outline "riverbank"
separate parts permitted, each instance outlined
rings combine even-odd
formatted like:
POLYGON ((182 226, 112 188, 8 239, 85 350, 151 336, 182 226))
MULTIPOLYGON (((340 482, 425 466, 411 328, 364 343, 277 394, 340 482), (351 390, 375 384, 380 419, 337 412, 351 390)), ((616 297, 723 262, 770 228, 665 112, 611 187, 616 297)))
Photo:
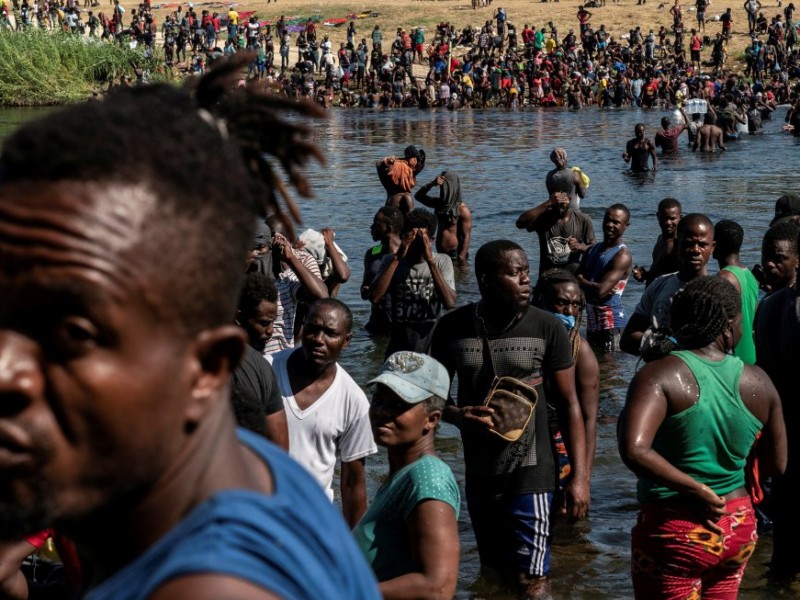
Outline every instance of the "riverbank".
MULTIPOLYGON (((492 18, 498 7, 505 8, 509 21, 521 30, 526 23, 539 29, 552 20, 562 38, 571 28, 578 32, 577 9, 585 0, 563 0, 556 2, 544 2, 532 0, 494 0, 491 6, 472 10, 470 0, 405 0, 401 2, 353 0, 249 0, 234 3, 237 11, 254 11, 260 20, 276 23, 282 15, 287 19, 319 16, 318 33, 329 35, 335 49, 346 40, 346 28, 350 20, 355 20, 358 40, 365 37, 369 41, 371 32, 377 24, 384 33, 384 39, 391 39, 399 26, 407 31, 419 27, 425 28, 426 42, 431 41, 438 22, 449 22, 458 30, 470 25, 479 27, 492 18), (337 21, 338 25, 325 25, 325 21, 337 21)), ((657 33, 662 24, 671 32, 673 19, 669 12, 674 0, 654 0, 638 5, 636 0, 607 0, 604 7, 588 9, 593 15, 589 22, 595 30, 602 25, 617 41, 638 25, 645 35, 651 28, 657 33)), ((723 25, 712 20, 730 7, 734 14, 733 35, 727 49, 730 64, 739 72, 745 67, 740 58, 751 39, 748 34, 746 15, 741 2, 732 0, 713 0, 706 12, 706 34, 713 39, 723 25)), ((697 24, 693 0, 683 2, 685 38, 697 24)), ((204 9, 226 15, 228 6, 218 1, 193 2, 198 15, 204 9)), ((177 3, 152 5, 160 23, 177 8, 177 3)), ((764 0, 762 10, 768 20, 784 11, 775 3, 764 0)), ((704 59, 710 56, 710 45, 703 50, 704 59)), ((296 57, 296 49, 292 48, 292 57, 296 57)))

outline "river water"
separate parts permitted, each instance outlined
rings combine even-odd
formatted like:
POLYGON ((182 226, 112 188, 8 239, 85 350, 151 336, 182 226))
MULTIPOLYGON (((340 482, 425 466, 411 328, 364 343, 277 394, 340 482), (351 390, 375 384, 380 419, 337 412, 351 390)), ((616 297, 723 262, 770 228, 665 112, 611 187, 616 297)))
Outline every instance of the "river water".
MULTIPOLYGON (((515 229, 514 221, 520 213, 546 199, 545 174, 552 166, 548 156, 556 145, 567 148, 570 164, 580 166, 592 179, 581 209, 592 217, 599 237, 604 207, 620 201, 631 210, 631 224, 625 237, 636 264, 650 265, 650 251, 659 232, 654 214, 659 200, 670 195, 682 201, 684 212, 704 212, 714 220, 734 218, 746 229, 742 260, 750 266, 759 260, 761 239, 773 214, 775 199, 784 192, 800 190, 800 140, 782 133, 783 108, 765 126, 765 134, 730 143, 728 152, 706 155, 689 153, 683 136, 680 155, 659 161, 659 172, 636 177, 628 173, 620 156, 637 122, 645 122, 652 138, 663 113, 633 110, 568 112, 559 109, 526 112, 484 111, 330 111, 329 119, 314 124, 314 134, 328 160, 327 167, 310 167, 318 198, 301 202, 305 225, 316 228, 335 227, 338 243, 350 258, 352 276, 339 295, 354 311, 356 332, 340 362, 361 385, 377 373, 385 345, 366 336, 362 328, 369 315, 369 305, 359 297, 364 252, 372 245, 368 230, 374 213, 386 197, 374 171, 374 161, 387 154, 399 154, 408 143, 422 146, 427 154, 426 167, 418 181, 425 183, 447 168, 460 174, 464 200, 472 210, 474 222, 471 256, 485 242, 502 237, 515 240, 528 251, 533 274, 538 269, 538 246, 535 235, 515 229)), ((620 461, 616 448, 615 425, 637 362, 626 354, 600 356, 601 374, 597 453, 593 472, 591 512, 587 520, 575 526, 559 523, 553 546, 553 585, 556 598, 632 598, 629 576, 629 534, 636 515, 635 478, 620 461)), ((460 518, 461 557, 458 598, 513 598, 514 594, 490 573, 481 572, 465 503, 460 518)), ((800 597, 800 589, 781 592, 770 588, 763 577, 772 546, 765 536, 749 565, 740 598, 800 597)), ((463 485, 463 457, 457 429, 445 423, 438 433, 437 449, 463 485)), ((478 299, 478 291, 473 272, 469 269, 456 274, 458 305, 478 299)), ((368 493, 371 498, 388 470, 383 452, 368 461, 368 493)), ((0 138, 37 111, 0 110, 0 138)), ((644 287, 631 280, 622 301, 631 312, 644 287)))

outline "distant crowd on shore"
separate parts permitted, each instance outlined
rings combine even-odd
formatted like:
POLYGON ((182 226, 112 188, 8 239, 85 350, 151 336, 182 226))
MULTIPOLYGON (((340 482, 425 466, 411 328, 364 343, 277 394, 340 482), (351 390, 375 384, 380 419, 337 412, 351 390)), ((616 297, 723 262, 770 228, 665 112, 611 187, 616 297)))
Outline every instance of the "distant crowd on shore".
MULTIPOLYGON (((749 0, 742 9, 752 38, 745 52, 745 67, 742 75, 733 72, 726 48, 732 36, 734 15, 730 9, 713 17, 707 13, 709 0, 697 0, 687 8, 678 0, 669 8, 674 25, 656 30, 641 25, 616 38, 601 24, 595 27, 588 5, 577 8, 576 27, 561 35, 555 22, 515 24, 502 6, 494 9, 492 19, 459 30, 450 23, 441 23, 431 32, 420 29, 385 31, 378 24, 364 30, 356 19, 347 23, 346 39, 335 47, 328 35, 319 31, 319 21, 281 18, 272 23, 260 21, 254 12, 237 11, 233 5, 223 14, 182 4, 159 26, 147 1, 127 15, 119 0, 112 0, 110 12, 82 12, 76 0, 57 1, 47 0, 3 0, 4 14, 14 11, 18 29, 38 25, 141 46, 155 67, 201 74, 217 59, 243 50, 254 54, 246 76, 293 98, 310 98, 325 106, 377 108, 442 107, 453 110, 472 107, 500 106, 509 108, 563 106, 576 109, 587 105, 661 107, 678 106, 689 98, 718 99, 729 93, 743 106, 752 95, 777 104, 795 102, 799 88, 791 83, 800 75, 800 48, 793 2, 768 20, 757 0, 749 0)), ((147 79, 148 70, 143 68, 140 79, 147 79)))

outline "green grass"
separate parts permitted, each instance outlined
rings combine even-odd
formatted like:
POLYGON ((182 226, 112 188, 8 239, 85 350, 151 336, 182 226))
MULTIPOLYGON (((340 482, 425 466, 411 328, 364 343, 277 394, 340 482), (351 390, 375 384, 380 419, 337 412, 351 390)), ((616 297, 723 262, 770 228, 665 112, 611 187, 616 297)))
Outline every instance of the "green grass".
POLYGON ((39 106, 63 104, 85 100, 96 90, 114 78, 124 75, 133 76, 133 62, 143 63, 141 51, 131 50, 128 46, 94 41, 88 38, 64 33, 52 33, 37 29, 22 32, 0 31, 0 55, 3 59, 0 63, 0 105, 13 106, 39 106))

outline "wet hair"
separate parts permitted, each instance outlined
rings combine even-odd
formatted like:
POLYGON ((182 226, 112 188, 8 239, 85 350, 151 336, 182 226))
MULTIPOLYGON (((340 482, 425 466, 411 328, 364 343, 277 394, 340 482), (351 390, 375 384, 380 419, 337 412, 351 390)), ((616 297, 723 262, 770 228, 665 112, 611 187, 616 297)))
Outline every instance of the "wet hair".
POLYGON ((622 211, 626 216, 627 222, 630 223, 630 211, 625 204, 617 203, 610 206, 606 209, 606 213, 613 211, 622 211))
POLYGON ((236 87, 242 69, 253 57, 245 54, 220 61, 203 78, 188 80, 192 88, 162 84, 120 89, 100 101, 69 106, 23 125, 5 141, 0 156, 0 188, 9 184, 70 181, 143 186, 158 201, 149 213, 136 247, 129 250, 130 259, 146 266, 148 282, 163 301, 150 304, 156 316, 190 338, 205 329, 231 322, 244 274, 241 268, 252 240, 256 215, 287 210, 296 221, 300 214, 280 176, 278 165, 301 195, 311 195, 302 168, 313 156, 322 161, 322 156, 310 140, 311 129, 283 116, 290 111, 313 116, 322 112, 312 104, 300 104, 268 95, 252 87, 236 87), (164 263, 163 256, 174 257, 168 268, 164 263))
MULTIPOLYGON (((308 314, 309 316, 314 310, 326 308, 339 311, 343 314, 345 323, 345 330, 347 334, 351 334, 353 327, 353 315, 351 310, 347 304, 336 298, 327 297, 325 298, 318 299, 311 304, 308 310, 308 314)), ((308 316, 305 319, 308 320, 308 316)))
POLYGON ((443 411, 446 405, 446 399, 435 395, 433 395, 423 401, 423 405, 426 413, 429 414, 435 411, 443 411))
POLYGON ((800 227, 795 222, 789 221, 783 221, 769 228, 765 234, 762 243, 762 252, 769 246, 777 242, 785 241, 789 242, 790 246, 789 250, 796 256, 800 255, 800 227))
POLYGON ((667 117, 662 117, 661 122, 661 126, 666 129, 670 124, 670 119, 667 117))
POLYGON ((716 244, 717 253, 722 256, 739 253, 743 242, 744 234, 744 230, 737 222, 730 220, 721 220, 714 226, 714 237, 716 244))
POLYGON ((658 205, 657 210, 659 212, 666 211, 675 208, 677 208, 680 212, 682 209, 681 203, 675 198, 668 197, 661 200, 658 205))
POLYGON ((704 124, 709 124, 713 125, 716 124, 716 115, 710 112, 707 112, 704 116, 704 124))
POLYGON ((642 351, 642 358, 647 362, 661 358, 676 350, 688 350, 701 348, 709 344, 728 327, 728 323, 741 311, 741 296, 733 285, 721 277, 704 276, 693 280, 674 297, 671 309, 671 328, 658 328, 653 332, 646 347, 642 351))
POLYGON ((503 266, 503 258, 506 253, 518 250, 524 252, 521 246, 514 242, 509 240, 493 240, 481 246, 477 252, 475 258, 475 273, 479 281, 482 276, 493 274, 499 271, 503 266))
POLYGON ((675 339, 681 349, 694 349, 701 348, 709 344, 727 328, 730 320, 734 319, 741 310, 741 295, 731 283, 720 277, 705 276, 693 280, 674 297, 671 309, 671 328, 675 339))
POLYGON ((384 206, 378 209, 377 213, 381 214, 386 217, 393 231, 398 234, 403 231, 404 218, 402 212, 396 206, 384 206))
POLYGON ((404 216, 402 232, 406 233, 418 228, 423 228, 427 230, 430 237, 432 238, 435 236, 437 227, 437 219, 434 213, 425 209, 418 208, 409 212, 404 216))
POLYGON ((247 274, 240 295, 238 309, 244 316, 248 317, 254 314, 261 302, 265 300, 269 302, 277 304, 278 300, 278 291, 275 282, 269 275, 259 272, 252 272, 247 274))
POLYGON ((573 360, 577 359, 581 341, 580 333, 580 329, 582 325, 584 308, 586 304, 585 296, 578 280, 575 275, 564 269, 553 268, 545 271, 540 275, 535 287, 534 286, 532 303, 538 307, 546 310, 546 299, 547 295, 555 286, 563 284, 571 284, 576 286, 580 293, 580 298, 582 305, 577 315, 575 325, 569 332, 569 338, 572 351, 573 360))
POLYGON ((690 214, 683 216, 677 227, 677 236, 680 237, 685 236, 688 229, 693 226, 701 224, 706 226, 713 231, 714 226, 711 220, 705 215, 701 213, 690 213, 690 214))

